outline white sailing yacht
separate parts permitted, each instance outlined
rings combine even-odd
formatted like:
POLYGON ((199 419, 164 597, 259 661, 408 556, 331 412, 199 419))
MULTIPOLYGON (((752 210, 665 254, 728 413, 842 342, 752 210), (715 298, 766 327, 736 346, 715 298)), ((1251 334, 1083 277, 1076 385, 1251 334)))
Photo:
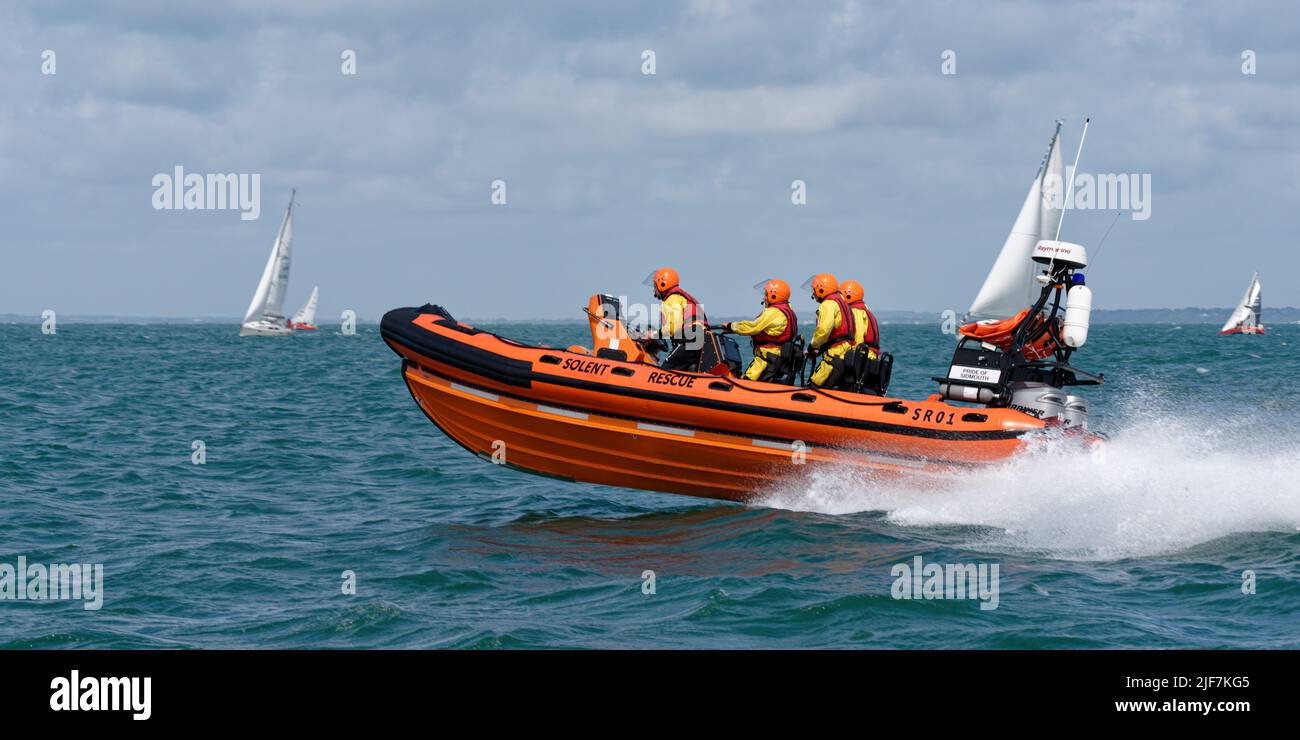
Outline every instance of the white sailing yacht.
POLYGON ((1219 335, 1242 334, 1265 334, 1265 327, 1260 323, 1262 308, 1262 301, 1261 288, 1257 271, 1253 276, 1249 285, 1241 300, 1221 330, 1219 335))
POLYGON ((1064 176, 1060 148, 1060 132, 1062 121, 1058 120, 1049 147, 1031 184, 1019 214, 995 262, 967 314, 971 320, 1000 320, 1010 318, 1034 303, 1042 288, 1034 279, 1035 272, 1042 267, 1030 259, 1035 246, 1042 239, 1055 239, 1065 205, 1064 176))
POLYGON ((295 330, 316 330, 317 328, 314 324, 318 299, 318 286, 314 286, 312 291, 308 300, 294 315, 290 320, 290 327, 295 330))
POLYGON ((290 202, 256 290, 243 319, 240 331, 240 336, 289 336, 292 331, 282 312, 289 276, 292 233, 292 212, 295 190, 291 196, 290 202))

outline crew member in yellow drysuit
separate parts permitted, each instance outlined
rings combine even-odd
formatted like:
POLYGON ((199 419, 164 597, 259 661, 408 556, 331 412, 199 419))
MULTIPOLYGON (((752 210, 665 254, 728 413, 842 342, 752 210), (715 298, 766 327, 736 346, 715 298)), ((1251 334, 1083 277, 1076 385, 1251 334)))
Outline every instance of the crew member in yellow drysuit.
POLYGON ((673 351, 660 363, 663 369, 697 371, 707 328, 707 317, 696 299, 681 288, 678 272, 671 268, 662 268, 651 273, 643 283, 653 288, 654 296, 661 301, 659 338, 670 342, 673 351))
POLYGON ((861 284, 853 280, 845 280, 840 286, 840 291, 848 303, 853 314, 856 332, 854 343, 855 348, 866 343, 868 356, 870 360, 878 359, 878 351, 880 346, 878 325, 873 315, 864 302, 864 290, 861 284))
POLYGON ((791 292, 789 285, 784 280, 772 279, 759 285, 763 295, 764 310, 752 321, 735 322, 724 325, 726 331, 752 337, 754 358, 743 376, 750 380, 759 380, 771 362, 778 362, 782 346, 793 340, 797 330, 797 318, 789 303, 791 292))
POLYGON ((825 273, 814 275, 807 284, 811 289, 813 299, 819 303, 817 311, 816 327, 810 343, 809 354, 821 354, 822 360, 810 379, 812 386, 823 387, 830 381, 832 387, 845 370, 841 366, 845 354, 852 348, 856 333, 852 312, 842 294, 835 276, 825 273))

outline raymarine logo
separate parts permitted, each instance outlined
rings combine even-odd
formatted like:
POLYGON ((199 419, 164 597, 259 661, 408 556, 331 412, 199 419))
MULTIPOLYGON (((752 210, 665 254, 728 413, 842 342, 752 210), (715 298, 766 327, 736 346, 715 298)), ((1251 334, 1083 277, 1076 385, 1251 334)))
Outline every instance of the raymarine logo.
POLYGON ((103 564, 77 563, 68 564, 60 563, 28 563, 26 556, 18 556, 16 567, 8 563, 0 563, 0 600, 84 600, 83 609, 92 611, 100 609, 103 603, 103 564))
POLYGON ((70 678, 55 677, 49 687, 54 690, 49 701, 52 711, 131 711, 133 720, 148 720, 151 716, 151 678, 121 677, 116 678, 80 677, 79 671, 73 669, 70 678))

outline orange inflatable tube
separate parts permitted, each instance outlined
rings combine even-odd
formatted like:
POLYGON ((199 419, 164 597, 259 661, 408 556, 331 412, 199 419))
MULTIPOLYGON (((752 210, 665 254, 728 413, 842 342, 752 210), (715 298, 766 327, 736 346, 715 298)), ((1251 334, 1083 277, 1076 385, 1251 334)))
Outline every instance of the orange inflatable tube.
MULTIPOLYGON (((391 310, 380 323, 383 340, 403 359, 403 376, 416 403, 445 434, 476 455, 526 471, 570 480, 743 501, 785 479, 806 475, 811 468, 828 465, 853 467, 881 475, 924 475, 984 464, 1007 457, 1022 447, 1022 436, 1045 426, 1041 420, 1011 409, 956 406, 934 396, 917 401, 770 384, 707 374, 663 370, 652 364, 611 356, 609 342, 591 352, 526 345, 456 321, 439 307, 429 306, 391 310)), ((610 336, 623 350, 626 330, 613 329, 610 336)), ((590 307, 593 322, 607 318, 590 307)))

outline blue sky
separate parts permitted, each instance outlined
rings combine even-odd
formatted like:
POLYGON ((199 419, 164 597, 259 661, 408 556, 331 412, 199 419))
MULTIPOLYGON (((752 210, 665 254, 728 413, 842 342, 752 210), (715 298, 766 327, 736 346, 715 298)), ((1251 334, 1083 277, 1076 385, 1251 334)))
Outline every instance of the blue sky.
MULTIPOLYGON (((0 8, 0 251, 0 312, 238 317, 251 297, 291 187, 300 194, 289 302, 295 306, 319 283, 323 320, 348 307, 371 319, 390 307, 438 301, 460 316, 574 318, 592 291, 645 296, 640 281, 650 269, 670 263, 716 316, 754 310, 753 282, 773 275, 798 283, 817 270, 861 279, 873 308, 910 310, 965 309, 1007 234, 1057 118, 1065 118, 1065 159, 1072 160, 1084 115, 1093 119, 1080 171, 1151 174, 1152 218, 1118 221, 1091 275, 1097 308, 1233 304, 1255 269, 1263 275, 1266 305, 1299 305, 1300 161, 1300 16, 1289 3, 861 3, 706 2, 616 3, 240 2, 9 3, 0 8), (261 173, 262 217, 245 222, 233 211, 158 211, 151 208, 152 176, 180 164, 189 172, 261 173), (357 51, 357 75, 340 74, 342 50, 357 51), (808 204, 790 204, 790 182, 807 182, 808 204), (491 182, 506 181, 508 204, 490 204, 491 182), (40 74, 44 49, 57 53, 57 74, 40 74), (941 75, 941 53, 956 52, 957 75, 941 75), (644 49, 655 50, 657 75, 640 73, 644 49), (1241 53, 1256 53, 1257 75, 1242 75, 1241 53)), ((1067 216, 1063 237, 1094 246, 1113 213, 1079 211, 1067 216)))

